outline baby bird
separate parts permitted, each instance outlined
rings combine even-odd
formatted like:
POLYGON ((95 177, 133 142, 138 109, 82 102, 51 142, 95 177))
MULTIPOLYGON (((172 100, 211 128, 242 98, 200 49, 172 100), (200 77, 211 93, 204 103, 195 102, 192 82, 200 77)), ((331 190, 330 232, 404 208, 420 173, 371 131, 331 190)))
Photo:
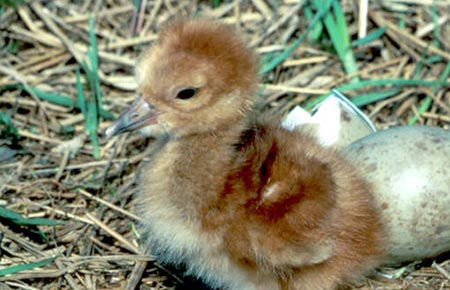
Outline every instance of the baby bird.
POLYGON ((254 55, 231 29, 223 25, 202 20, 186 20, 173 23, 161 32, 159 42, 143 55, 138 63, 137 76, 139 86, 137 99, 106 132, 108 136, 143 128, 163 140, 141 174, 138 214, 142 217, 143 227, 153 251, 161 261, 185 265, 188 273, 197 276, 215 289, 256 290, 330 290, 363 275, 378 265, 383 256, 384 230, 379 214, 372 200, 371 189, 342 155, 332 149, 324 147, 308 134, 288 131, 272 121, 257 121, 252 110, 257 82, 257 62, 254 55))

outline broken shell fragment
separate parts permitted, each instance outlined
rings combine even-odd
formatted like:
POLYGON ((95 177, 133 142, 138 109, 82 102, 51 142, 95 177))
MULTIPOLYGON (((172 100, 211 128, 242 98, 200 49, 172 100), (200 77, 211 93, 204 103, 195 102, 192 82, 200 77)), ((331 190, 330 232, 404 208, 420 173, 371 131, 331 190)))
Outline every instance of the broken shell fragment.
POLYGON ((341 148, 363 137, 376 131, 375 127, 365 115, 360 110, 338 91, 334 90, 333 94, 317 105, 310 114, 298 106, 296 107, 287 115, 282 124, 283 127, 289 130, 296 130, 301 128, 302 132, 308 131, 319 139, 321 143, 327 146, 332 146, 337 148, 341 148))

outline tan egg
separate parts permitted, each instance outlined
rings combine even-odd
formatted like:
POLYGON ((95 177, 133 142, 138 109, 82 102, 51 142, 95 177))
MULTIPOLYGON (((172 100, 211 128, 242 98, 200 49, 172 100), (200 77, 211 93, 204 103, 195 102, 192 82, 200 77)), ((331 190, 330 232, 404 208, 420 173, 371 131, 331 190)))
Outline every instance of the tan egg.
POLYGON ((393 264, 432 257, 450 250, 450 132, 437 127, 405 126, 376 132, 353 143, 343 150, 360 170, 362 174, 374 187, 375 198, 382 212, 383 219, 387 226, 389 237, 389 253, 388 264, 393 264))

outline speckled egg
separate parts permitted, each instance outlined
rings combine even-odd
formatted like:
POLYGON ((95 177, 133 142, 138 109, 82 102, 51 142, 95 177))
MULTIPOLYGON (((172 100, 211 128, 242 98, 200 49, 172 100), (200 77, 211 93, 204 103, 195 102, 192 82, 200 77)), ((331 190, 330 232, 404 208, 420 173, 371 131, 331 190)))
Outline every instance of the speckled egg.
POLYGON ((389 252, 388 264, 394 264, 431 257, 450 250, 450 132, 436 127, 404 126, 376 132, 356 141, 343 150, 347 155, 361 171, 362 175, 373 185, 376 200, 381 211, 389 236, 388 248, 389 252))

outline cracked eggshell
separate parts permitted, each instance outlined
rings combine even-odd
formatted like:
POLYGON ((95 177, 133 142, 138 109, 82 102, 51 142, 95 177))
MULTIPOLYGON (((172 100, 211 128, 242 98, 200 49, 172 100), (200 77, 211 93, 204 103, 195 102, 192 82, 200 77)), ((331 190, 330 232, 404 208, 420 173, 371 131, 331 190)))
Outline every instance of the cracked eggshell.
POLYGON ((375 127, 363 112, 361 111, 344 96, 339 92, 334 89, 332 95, 327 98, 316 106, 310 114, 299 106, 297 106, 286 116, 282 122, 282 127, 288 130, 298 130, 304 133, 307 132, 319 140, 325 146, 331 146, 337 148, 342 148, 359 139, 376 131, 375 127))
POLYGON ((371 183, 374 189, 375 198, 382 213, 382 217, 387 227, 389 256, 387 264, 398 264, 403 262, 428 258, 450 250, 450 132, 437 127, 405 126, 376 132, 353 143, 343 150, 360 171, 362 176, 371 183))

